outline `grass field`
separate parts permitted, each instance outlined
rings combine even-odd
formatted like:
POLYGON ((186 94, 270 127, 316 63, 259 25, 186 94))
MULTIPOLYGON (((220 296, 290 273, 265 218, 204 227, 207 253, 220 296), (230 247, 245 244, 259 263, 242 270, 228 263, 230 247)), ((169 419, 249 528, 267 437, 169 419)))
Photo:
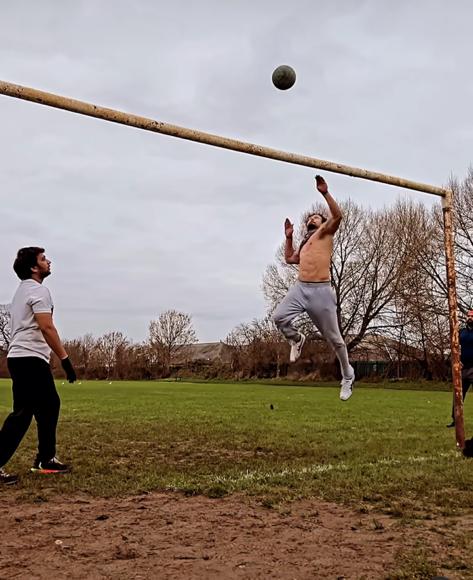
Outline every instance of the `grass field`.
MULTIPOLYGON (((8 468, 22 474, 21 489, 25 495, 47 493, 52 489, 59 492, 85 492, 96 495, 111 496, 154 490, 179 490, 189 494, 202 493, 215 497, 235 492, 256 495, 268 507, 281 500, 313 496, 354 505, 359 509, 373 505, 384 512, 403 517, 458 513, 473 505, 473 460, 464 459, 455 449, 454 431, 445 427, 450 414, 451 394, 447 392, 358 388, 350 401, 341 403, 336 386, 317 387, 171 382, 108 382, 89 381, 75 386, 57 384, 63 401, 58 436, 58 456, 74 465, 74 474, 54 480, 28 473, 35 451, 34 424, 8 468)), ((0 420, 4 419, 11 406, 10 381, 0 379, 0 420)), ((465 409, 467 436, 472 428, 468 398, 465 409)))

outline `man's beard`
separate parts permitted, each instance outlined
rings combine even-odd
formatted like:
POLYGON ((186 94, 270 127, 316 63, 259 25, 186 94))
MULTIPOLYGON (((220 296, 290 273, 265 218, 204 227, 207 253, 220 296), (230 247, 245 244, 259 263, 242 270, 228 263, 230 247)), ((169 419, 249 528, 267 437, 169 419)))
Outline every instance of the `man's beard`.
POLYGON ((308 232, 312 232, 316 230, 317 228, 316 224, 315 224, 312 223, 307 225, 307 230, 308 232))
POLYGON ((473 321, 467 321, 467 324, 468 328, 473 329, 473 321))
POLYGON ((48 270, 44 272, 41 272, 41 279, 43 279, 43 280, 51 274, 51 272, 52 271, 48 270))

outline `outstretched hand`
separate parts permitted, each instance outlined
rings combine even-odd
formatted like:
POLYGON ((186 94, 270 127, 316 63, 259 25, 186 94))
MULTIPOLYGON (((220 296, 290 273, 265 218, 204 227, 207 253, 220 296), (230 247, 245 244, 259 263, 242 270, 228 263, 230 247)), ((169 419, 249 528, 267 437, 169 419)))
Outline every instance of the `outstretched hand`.
POLYGON ((294 230, 293 225, 287 217, 284 224, 285 234, 286 238, 292 237, 293 233, 294 230))
POLYGON ((319 192, 323 195, 326 195, 328 192, 328 186, 326 182, 322 176, 318 175, 317 174, 315 178, 316 182, 316 187, 319 192))

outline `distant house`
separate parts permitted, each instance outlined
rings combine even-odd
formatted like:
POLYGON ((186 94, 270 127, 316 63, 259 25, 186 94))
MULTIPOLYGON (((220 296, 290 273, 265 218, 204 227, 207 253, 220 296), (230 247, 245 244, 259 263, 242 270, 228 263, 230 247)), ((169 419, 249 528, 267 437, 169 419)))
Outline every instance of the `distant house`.
MULTIPOLYGON (((422 366, 419 361, 423 359, 423 351, 382 335, 370 333, 351 351, 349 356, 358 377, 389 377, 394 378, 422 376, 422 366)), ((180 350, 172 359, 171 368, 173 372, 183 369, 198 371, 212 366, 221 368, 218 374, 226 367, 230 371, 236 355, 236 347, 220 342, 192 344, 180 350)), ((274 369, 266 364, 269 370, 269 376, 278 376, 279 367, 283 377, 287 372, 309 374, 314 367, 323 372, 322 376, 330 374, 333 365, 334 355, 325 341, 318 339, 308 342, 302 359, 295 365, 288 365, 289 347, 285 341, 281 340, 284 361, 274 360, 274 369)))
POLYGON ((360 377, 381 376, 393 378, 414 377, 425 374, 425 365, 421 364, 424 359, 424 354, 422 350, 391 338, 375 333, 371 333, 366 335, 363 339, 350 353, 350 359, 355 369, 356 374, 360 377))
POLYGON ((183 348, 172 359, 171 365, 174 369, 189 365, 196 366, 196 365, 203 366, 216 364, 231 365, 233 347, 230 346, 220 341, 221 342, 199 343, 193 344, 183 348))
POLYGON ((391 338, 375 333, 371 333, 366 335, 360 343, 351 351, 350 356, 351 360, 376 361, 391 362, 399 360, 413 360, 422 358, 422 352, 421 350, 391 338))

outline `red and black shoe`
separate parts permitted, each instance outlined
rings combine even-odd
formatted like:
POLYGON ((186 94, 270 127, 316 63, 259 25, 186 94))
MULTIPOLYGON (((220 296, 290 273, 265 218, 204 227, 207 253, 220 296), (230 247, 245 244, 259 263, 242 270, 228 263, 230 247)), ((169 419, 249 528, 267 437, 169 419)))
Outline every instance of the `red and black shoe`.
POLYGON ((7 485, 12 485, 17 483, 18 481, 18 476, 16 475, 7 473, 3 468, 0 468, 0 484, 7 485))
POLYGON ((47 461, 42 461, 37 457, 31 470, 32 472, 46 474, 63 474, 70 473, 72 469, 71 466, 65 464, 60 461, 55 457, 47 461))

